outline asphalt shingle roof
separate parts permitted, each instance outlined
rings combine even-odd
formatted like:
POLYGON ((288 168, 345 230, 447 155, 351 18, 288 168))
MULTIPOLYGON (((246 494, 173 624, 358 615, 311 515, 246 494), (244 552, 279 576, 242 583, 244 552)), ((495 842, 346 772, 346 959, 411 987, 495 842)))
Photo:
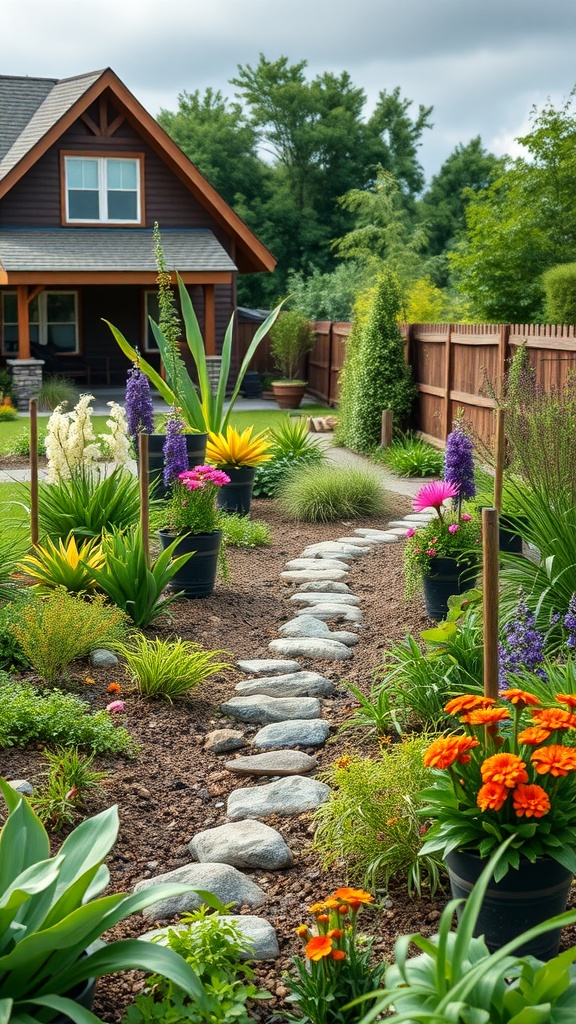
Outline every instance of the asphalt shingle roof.
MULTIPOLYGON (((33 271, 90 271, 99 272, 122 271, 156 271, 153 231, 146 229, 84 229, 57 228, 53 229, 0 229, 0 265, 6 272, 33 271)), ((198 229, 178 230, 162 230, 162 241, 167 269, 181 272, 214 271, 230 272, 237 269, 231 258, 211 231, 198 229)))
POLYGON ((4 178, 33 147, 60 119, 73 105, 102 75, 104 71, 98 71, 63 80, 16 78, 0 78, 0 171, 0 180, 4 178))

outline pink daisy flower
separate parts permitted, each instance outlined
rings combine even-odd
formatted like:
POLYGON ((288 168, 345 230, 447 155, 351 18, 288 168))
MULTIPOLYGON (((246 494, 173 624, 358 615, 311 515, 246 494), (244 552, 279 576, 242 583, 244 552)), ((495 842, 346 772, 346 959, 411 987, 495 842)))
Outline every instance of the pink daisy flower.
POLYGON ((413 505, 415 512, 421 512, 427 509, 432 508, 439 510, 446 499, 457 497, 458 493, 458 489, 452 484, 444 481, 432 481, 422 486, 413 501, 413 505))
POLYGON ((406 531, 406 538, 411 538, 416 532, 415 528, 411 528, 406 531))
POLYGON ((448 528, 448 532, 452 534, 456 533, 459 529, 459 525, 457 524, 450 524, 448 528))

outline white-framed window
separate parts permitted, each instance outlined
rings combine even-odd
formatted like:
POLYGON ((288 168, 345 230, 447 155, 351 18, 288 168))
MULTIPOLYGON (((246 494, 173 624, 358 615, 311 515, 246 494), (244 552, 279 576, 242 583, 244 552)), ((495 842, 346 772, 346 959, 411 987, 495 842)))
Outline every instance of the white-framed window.
POLYGON ((29 326, 31 343, 44 347, 55 354, 75 354, 79 352, 78 315, 78 293, 73 291, 43 291, 29 303, 29 326))
POLYGON ((65 219, 67 223, 124 223, 140 224, 142 203, 141 188, 141 161, 139 157, 110 157, 74 156, 66 155, 64 159, 64 171, 65 219))
POLYGON ((17 292, 2 291, 0 312, 1 316, 1 350, 3 355, 10 357, 18 355, 18 313, 17 292))

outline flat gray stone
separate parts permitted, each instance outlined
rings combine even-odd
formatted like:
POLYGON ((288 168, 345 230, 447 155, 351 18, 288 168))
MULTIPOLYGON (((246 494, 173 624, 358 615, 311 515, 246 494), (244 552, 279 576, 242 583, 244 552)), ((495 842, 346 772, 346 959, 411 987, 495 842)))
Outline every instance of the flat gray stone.
POLYGON ((331 631, 324 621, 313 616, 313 609, 310 609, 310 615, 300 615, 279 627, 278 632, 284 637, 306 637, 316 639, 325 639, 334 640, 349 646, 355 646, 358 642, 358 636, 354 633, 343 631, 331 631))
POLYGON ((301 638, 289 638, 274 640, 269 644, 269 648, 276 653, 301 657, 340 661, 348 660, 353 656, 349 647, 337 641, 329 639, 318 639, 303 637, 301 638))
POLYGON ((412 522, 408 522, 405 520, 394 520, 389 522, 388 529, 392 527, 399 528, 404 528, 406 529, 413 528, 418 525, 412 522))
POLYGON ((322 745, 327 739, 329 732, 329 723, 321 718, 314 720, 295 720, 272 724, 264 727, 256 734, 253 740, 253 745, 262 749, 277 748, 289 748, 297 746, 311 747, 322 745))
MULTIPOLYGON (((190 885, 198 889, 209 891, 225 904, 249 905, 251 908, 259 906, 267 899, 263 890, 235 868, 226 864, 193 864, 185 865, 169 872, 138 882, 134 888, 134 892, 138 892, 160 883, 173 883, 190 885)), ((182 895, 160 899, 142 911, 144 917, 148 920, 153 920, 172 917, 177 914, 196 910, 201 906, 203 901, 194 891, 182 895)))
POLYGON ((287 697, 310 696, 317 697, 331 695, 334 691, 334 684, 325 677, 315 672, 302 671, 274 677, 262 677, 238 683, 235 688, 236 692, 242 695, 264 694, 273 697, 287 697))
POLYGON ((301 751, 288 749, 281 751, 277 751, 249 756, 241 756, 225 763, 225 769, 234 774, 256 776, 288 776, 296 774, 306 774, 318 767, 316 758, 301 751))
MULTIPOLYGON (((251 946, 250 952, 239 953, 239 960, 261 960, 274 959, 279 956, 279 950, 276 932, 272 925, 264 919, 253 915, 221 915, 222 922, 234 923, 251 946)), ((150 941, 154 940, 161 945, 168 945, 168 929, 155 929, 137 937, 143 941, 150 941)), ((177 922, 171 929, 181 933, 201 926, 202 922, 194 922, 186 927, 177 922)))
POLYGON ((403 539, 406 537, 406 533, 409 528, 407 524, 403 527, 394 527, 390 528, 386 531, 397 536, 401 539, 403 539))
POLYGON ((223 863, 246 869, 279 870, 293 864, 293 857, 282 836, 274 829, 258 821, 249 820, 228 823, 197 833, 188 845, 193 858, 203 863, 223 863))
POLYGON ((412 523, 421 524, 425 524, 432 520, 432 519, 436 518, 436 513, 432 511, 428 512, 406 514, 405 520, 412 523))
POLYGON ((314 592, 310 593, 306 591, 300 591, 290 596, 289 601, 295 604, 310 605, 321 604, 326 603, 350 606, 360 606, 360 599, 351 593, 342 594, 340 593, 330 594, 327 598, 326 594, 314 592))
POLYGON ((280 573, 280 578, 286 582, 297 583, 305 583, 320 580, 329 580, 335 582, 342 580, 346 577, 347 572, 341 569, 320 569, 316 570, 308 569, 302 569, 300 570, 286 570, 280 573))
MULTIPOLYGON (((327 602, 313 605, 313 609, 314 617, 327 621, 334 619, 355 623, 361 623, 364 617, 360 608, 344 604, 327 602)), ((310 606, 297 609, 297 615, 305 615, 310 613, 310 606)))
POLYGON ((34 795, 34 787, 27 779, 17 779, 15 780, 8 780, 8 785, 17 792, 28 797, 34 795))
POLYGON ((204 749, 213 753, 220 753, 231 752, 247 745, 247 742, 242 732, 230 729, 217 729, 207 734, 205 740, 204 749))
POLYGON ((302 584, 301 588, 301 592, 310 593, 328 593, 332 594, 337 593, 342 594, 351 593, 350 587, 346 583, 327 581, 315 581, 302 584))
POLYGON ((308 697, 280 698, 256 694, 258 695, 245 695, 234 697, 222 704, 221 709, 224 714, 229 715, 241 721, 263 724, 267 724, 294 719, 314 719, 321 716, 321 707, 317 698, 308 697))
POLYGON ((368 542, 377 545, 384 544, 397 543, 399 539, 396 535, 388 532, 375 530, 369 533, 365 533, 361 536, 368 542))
POLYGON ((316 780, 300 776, 291 776, 265 785, 235 790, 230 794, 227 804, 227 813, 230 819, 235 820, 266 817, 272 815, 296 815, 315 809, 328 799, 331 791, 329 786, 316 780))
POLYGON ((106 649, 101 649, 99 648, 92 651, 90 658, 90 662, 94 667, 105 668, 117 666, 119 663, 117 656, 112 652, 106 649))
POLYGON ((265 659, 239 660, 237 663, 238 668, 245 673, 259 675, 275 675, 296 672, 300 669, 300 664, 292 660, 270 659, 265 659))
POLYGON ((307 570, 311 570, 316 571, 320 569, 325 570, 341 570, 346 573, 349 572, 349 566, 345 561, 332 558, 299 557, 288 561, 285 566, 286 569, 307 570))
POLYGON ((354 538, 346 542, 336 541, 321 542, 307 546, 303 553, 303 557, 337 557, 346 560, 357 559, 370 552, 369 546, 363 544, 361 538, 354 538))

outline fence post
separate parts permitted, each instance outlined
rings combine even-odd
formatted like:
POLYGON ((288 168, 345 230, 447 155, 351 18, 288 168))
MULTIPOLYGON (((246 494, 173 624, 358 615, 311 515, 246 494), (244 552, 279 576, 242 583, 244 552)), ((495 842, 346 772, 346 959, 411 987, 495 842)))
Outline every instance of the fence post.
POLYGON ((392 440, 393 428, 393 412, 390 408, 382 411, 381 426, 381 447, 386 448, 390 446, 392 440))
POLYGON ((329 322, 328 336, 327 361, 328 366, 327 395, 326 401, 328 406, 330 406, 332 397, 332 365, 333 343, 333 320, 329 322))
POLYGON ((451 418, 450 414, 451 404, 450 396, 452 381, 452 350, 451 337, 454 325, 449 323, 445 351, 444 384, 444 402, 442 422, 443 440, 445 441, 450 432, 451 422, 451 418))

